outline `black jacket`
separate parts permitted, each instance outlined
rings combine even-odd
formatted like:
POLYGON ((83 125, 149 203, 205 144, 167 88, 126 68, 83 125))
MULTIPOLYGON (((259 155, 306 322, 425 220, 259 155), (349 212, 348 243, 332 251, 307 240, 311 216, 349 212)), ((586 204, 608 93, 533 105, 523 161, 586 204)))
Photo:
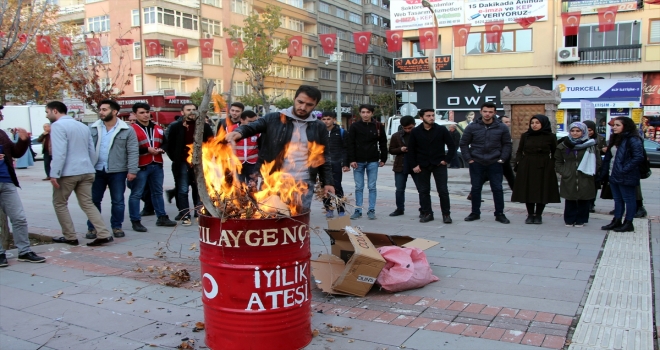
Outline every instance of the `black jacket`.
POLYGON ((599 172, 597 174, 599 180, 604 181, 606 178, 611 184, 630 186, 640 186, 641 175, 639 169, 640 164, 645 161, 643 141, 637 134, 629 133, 622 134, 623 139, 617 148, 616 155, 613 157, 611 149, 608 149, 599 172), (610 167, 612 170, 610 175, 609 173, 610 167))
MULTIPOLYGON (((235 131, 241 134, 244 138, 260 134, 259 160, 256 165, 260 168, 261 164, 276 161, 272 171, 276 171, 280 170, 283 164, 283 152, 286 144, 291 141, 294 128, 292 118, 280 112, 273 112, 266 115, 249 124, 238 127, 235 131)), ((323 185, 333 185, 332 169, 331 164, 328 160, 330 159, 330 151, 328 145, 328 135, 326 126, 320 121, 316 120, 307 124, 306 133, 308 142, 315 142, 324 146, 324 155, 326 162, 318 168, 310 168, 310 179, 315 179, 318 175, 323 185)))
POLYGON ((429 130, 426 130, 423 123, 414 128, 411 132, 408 148, 410 167, 413 168, 417 166, 423 167, 427 167, 431 165, 439 165, 444 160, 447 164, 452 160, 456 153, 456 147, 452 137, 448 130, 443 126, 434 123, 429 130), (445 145, 447 149, 445 153, 445 145))
POLYGON ((457 149, 460 147, 460 143, 461 135, 459 131, 457 130, 453 132, 450 132, 450 134, 455 145, 457 149))
POLYGON ((340 125, 335 125, 331 131, 327 131, 328 135, 328 146, 330 157, 330 163, 341 163, 342 167, 346 166, 347 167, 349 166, 346 149, 346 144, 345 140, 348 133, 339 126, 340 125))
MULTIPOLYGON (((168 156, 175 165, 182 161, 182 154, 187 148, 185 142, 186 127, 183 124, 183 122, 175 122, 170 125, 166 133, 166 147, 165 149, 168 156)), ((203 138, 205 142, 209 140, 213 136, 213 132, 211 128, 208 124, 204 123, 204 131, 203 138)))
POLYGON ((13 184, 17 187, 19 187, 19 184, 13 164, 13 160, 21 157, 25 154, 28 149, 30 144, 30 140, 23 140, 19 138, 18 142, 14 143, 6 133, 2 130, 0 130, 0 143, 3 147, 4 161, 6 165, 11 179, 13 184))
POLYGON ((348 162, 386 162, 388 156, 387 141, 383 124, 379 122, 372 121, 367 123, 360 120, 352 124, 349 130, 346 144, 347 146, 348 162))
POLYGON ((460 147, 463 158, 467 162, 473 160, 484 165, 489 165, 501 160, 509 159, 511 155, 512 143, 509 128, 504 124, 495 118, 491 124, 485 124, 481 118, 479 118, 467 126, 460 140, 460 147))

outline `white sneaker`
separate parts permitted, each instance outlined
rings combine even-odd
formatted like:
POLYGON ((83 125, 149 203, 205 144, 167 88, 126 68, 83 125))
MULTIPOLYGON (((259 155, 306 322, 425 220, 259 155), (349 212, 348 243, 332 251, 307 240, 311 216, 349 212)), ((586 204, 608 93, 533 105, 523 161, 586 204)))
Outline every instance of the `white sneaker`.
POLYGON ((190 217, 185 217, 181 220, 181 224, 184 226, 190 226, 192 225, 190 217))

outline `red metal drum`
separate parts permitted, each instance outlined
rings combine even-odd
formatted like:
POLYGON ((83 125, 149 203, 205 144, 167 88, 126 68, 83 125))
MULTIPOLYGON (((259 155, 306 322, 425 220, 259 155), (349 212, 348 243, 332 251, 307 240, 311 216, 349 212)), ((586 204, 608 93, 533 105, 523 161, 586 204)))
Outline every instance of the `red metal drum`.
POLYGON ((199 221, 200 255, 206 335, 206 344, 209 348, 217 350, 242 349, 277 350, 301 349, 311 342, 311 295, 309 217, 309 213, 288 218, 278 219, 227 219, 224 223, 217 217, 201 216, 199 221))

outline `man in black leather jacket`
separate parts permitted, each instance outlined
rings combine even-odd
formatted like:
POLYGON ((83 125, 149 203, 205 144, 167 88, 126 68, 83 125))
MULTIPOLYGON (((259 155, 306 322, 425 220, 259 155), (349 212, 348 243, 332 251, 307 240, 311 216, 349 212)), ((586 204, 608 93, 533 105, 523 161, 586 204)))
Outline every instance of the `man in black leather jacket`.
POLYGON ((321 99, 321 93, 317 88, 306 85, 301 85, 296 92, 294 99, 294 106, 280 112, 270 113, 247 125, 243 125, 227 135, 225 139, 233 144, 243 138, 261 134, 261 144, 259 152, 258 169, 264 163, 276 161, 272 171, 280 170, 292 175, 298 180, 307 182, 308 190, 302 199, 303 210, 309 210, 314 192, 313 188, 318 176, 326 192, 335 193, 328 146, 328 138, 326 126, 310 114, 321 99), (317 167, 307 167, 306 164, 309 158, 309 142, 314 142, 324 146, 324 157, 326 161, 317 167), (285 146, 290 143, 297 143, 297 150, 285 157, 285 146))

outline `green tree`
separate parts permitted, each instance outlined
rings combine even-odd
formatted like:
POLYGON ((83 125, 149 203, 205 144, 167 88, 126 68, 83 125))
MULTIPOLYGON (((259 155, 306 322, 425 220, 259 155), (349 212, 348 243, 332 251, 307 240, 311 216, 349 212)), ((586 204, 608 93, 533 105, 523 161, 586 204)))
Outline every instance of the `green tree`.
POLYGON ((318 104, 316 109, 323 111, 335 111, 337 105, 335 101, 325 100, 321 100, 318 104))
POLYGON ((382 92, 384 93, 370 94, 371 100, 376 109, 374 115, 379 116, 389 116, 394 115, 394 105, 396 100, 396 96, 394 92, 382 92))
POLYGON ((288 108, 292 106, 293 106, 294 102, 292 99, 285 97, 283 98, 278 99, 280 100, 275 101, 274 106, 280 110, 288 108))
MULTIPOLYGON (((260 99, 259 103, 252 106, 263 105, 266 112, 270 106, 280 95, 267 96, 265 89, 266 79, 275 75, 273 64, 280 51, 288 47, 288 40, 280 40, 276 46, 273 38, 277 29, 281 26, 280 16, 281 8, 269 5, 262 13, 255 13, 245 18, 243 26, 233 25, 229 28, 223 28, 233 41, 240 38, 244 41, 244 50, 233 58, 234 64, 247 74, 249 83, 255 94, 260 99)), ((245 100, 243 95, 240 99, 243 103, 248 104, 245 100)))
POLYGON ((197 88, 195 92, 191 93, 190 98, 191 102, 196 105, 199 106, 201 106, 202 100, 205 92, 198 88, 197 88))
POLYGON ((256 111, 257 106, 264 106, 263 101, 268 99, 268 95, 265 95, 264 94, 265 98, 258 94, 253 92, 249 94, 238 97, 237 97, 244 105, 253 107, 256 111))
POLYGON ((46 14, 50 12, 56 11, 56 6, 49 4, 52 2, 37 0, 1 0, 0 5, 0 69, 7 66, 19 58, 32 44, 36 35, 45 32, 43 27, 50 25, 46 14))

